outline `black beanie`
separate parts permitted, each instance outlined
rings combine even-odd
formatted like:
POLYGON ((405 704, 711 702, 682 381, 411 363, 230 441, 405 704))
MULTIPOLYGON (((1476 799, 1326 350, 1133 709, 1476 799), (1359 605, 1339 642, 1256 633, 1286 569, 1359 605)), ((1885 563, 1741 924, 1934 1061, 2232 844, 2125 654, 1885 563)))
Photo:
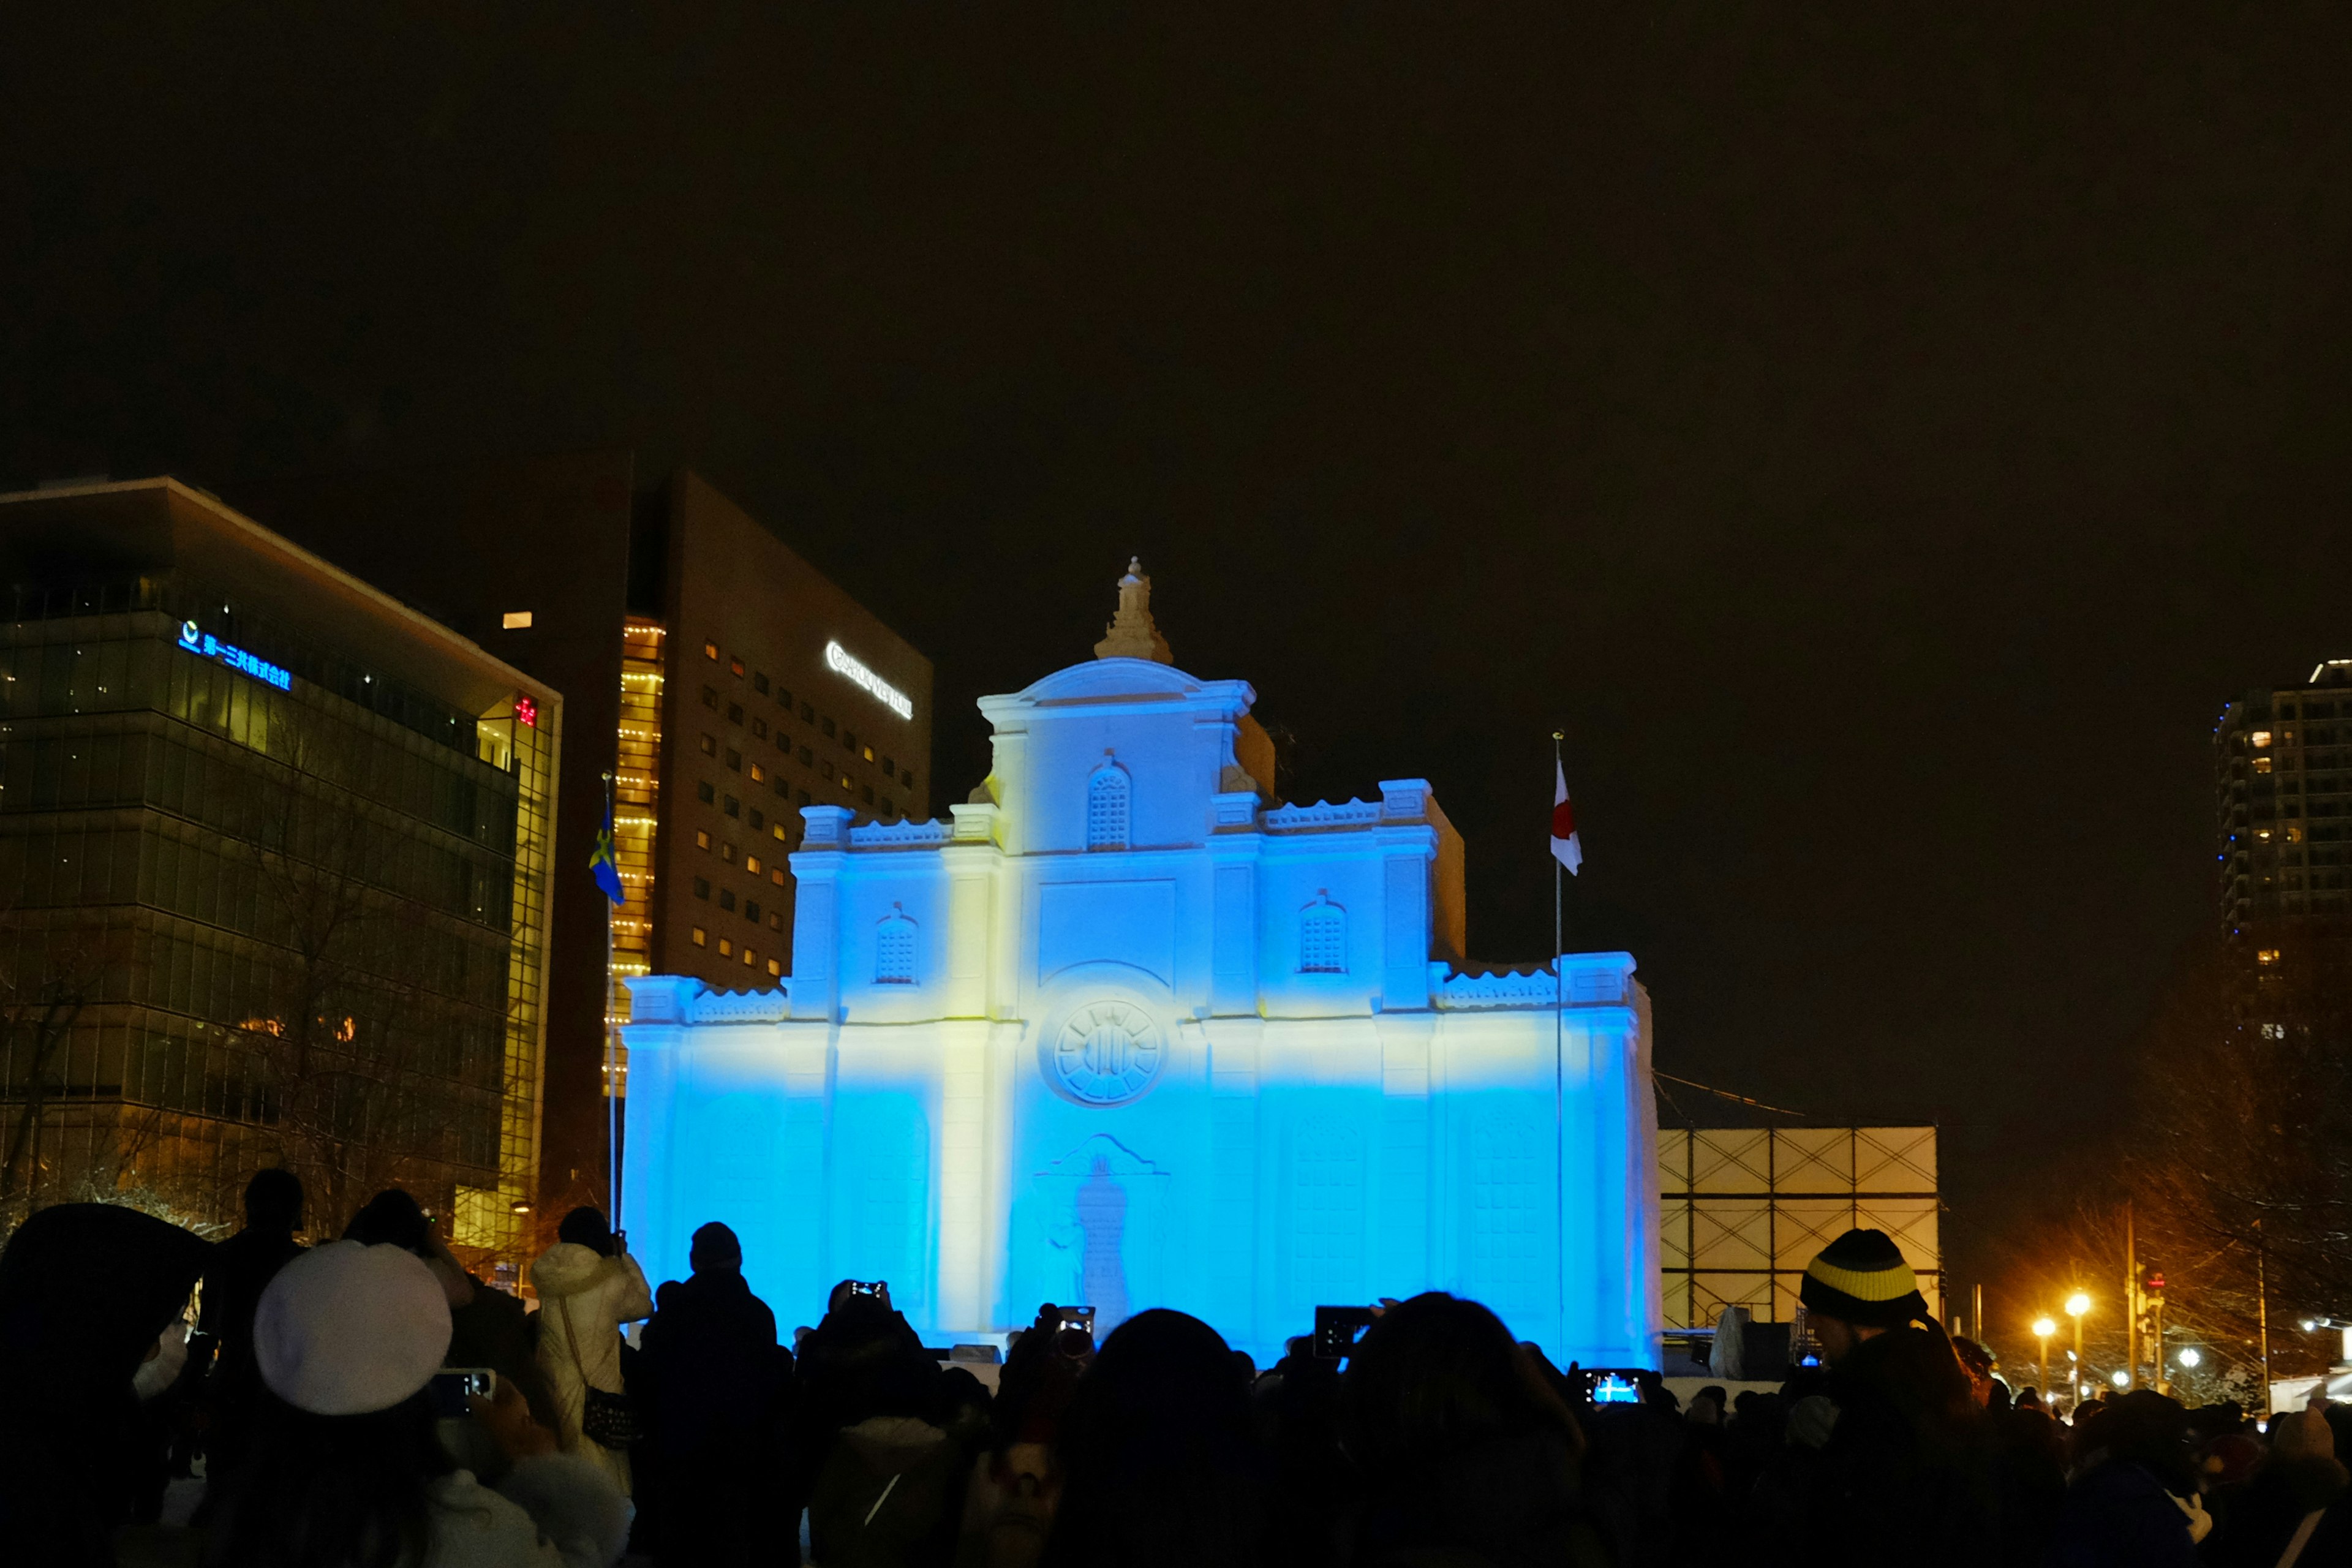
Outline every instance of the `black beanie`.
POLYGON ((1929 1311, 1910 1267, 1895 1243, 1881 1230, 1852 1229, 1833 1241, 1808 1265, 1800 1290, 1800 1300, 1811 1312, 1863 1326, 1899 1328, 1916 1319, 1928 1320, 1929 1311))

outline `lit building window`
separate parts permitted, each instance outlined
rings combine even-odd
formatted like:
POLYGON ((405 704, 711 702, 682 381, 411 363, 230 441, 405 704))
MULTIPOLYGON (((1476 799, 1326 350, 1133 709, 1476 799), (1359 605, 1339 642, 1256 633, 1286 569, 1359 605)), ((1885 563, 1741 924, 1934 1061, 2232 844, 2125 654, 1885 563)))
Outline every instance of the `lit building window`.
POLYGON ((706 658, 710 660, 715 661, 719 658, 719 648, 715 642, 706 642, 704 648, 706 658))
POLYGON ((779 821, 772 825, 772 835, 774 839, 780 842, 787 841, 787 836, 785 823, 779 821))
POLYGON ((1318 890, 1318 900, 1302 912, 1300 922, 1300 972, 1314 973, 1342 973, 1346 972, 1346 918, 1344 910, 1328 900, 1328 890, 1318 890))
POLYGON ((1106 762, 1092 773, 1087 785, 1087 847, 1091 850, 1126 848, 1129 843, 1130 782, 1126 771, 1114 762, 1106 762))
POLYGON ((710 835, 705 830, 697 830, 695 837, 698 848, 708 851, 711 847, 710 835))
POLYGON ((860 747, 864 759, 870 763, 876 760, 875 751, 869 746, 860 747))
POLYGON ((720 857, 724 862, 731 863, 736 859, 736 847, 731 843, 721 844, 719 851, 720 857))
POLYGON ((2272 731, 2253 731, 2251 736, 2252 744, 2258 749, 2267 747, 2272 743, 2273 736, 2272 731))
POLYGON ((2273 759, 2267 756, 2253 759, 2252 769, 2256 774, 2269 774, 2273 773, 2273 759))
POLYGON ((505 612, 502 617, 502 629, 530 629, 533 623, 533 614, 530 610, 505 612))
POLYGON ((745 858, 746 870, 755 876, 761 873, 763 866, 758 855, 747 855, 745 858))
POLYGON ((708 946, 708 933, 706 928, 696 926, 691 929, 691 940, 694 946, 700 947, 708 946))
POLYGON ((914 984, 916 933, 915 923, 900 911, 880 921, 877 936, 876 981, 877 984, 914 984))
POLYGON ((767 924, 772 931, 781 931, 782 928, 782 913, 772 911, 767 918, 767 924))
POLYGON ((781 962, 772 958, 766 964, 767 973, 772 977, 781 977, 781 962))
POLYGON ((745 663, 740 658, 730 658, 730 664, 731 674, 740 678, 745 674, 745 663))
POLYGON ((733 944, 730 939, 721 936, 718 943, 719 952, 721 957, 731 957, 733 953, 733 944))
POLYGON ((754 950, 747 946, 741 950, 741 961, 746 967, 751 966, 756 963, 756 953, 754 950))
POLYGON ((751 780, 755 783, 762 783, 766 781, 767 775, 762 766, 755 762, 751 764, 749 771, 751 780))
POLYGON ((786 874, 782 867, 774 867, 770 870, 771 882, 777 886, 785 885, 786 874))
POLYGON ((2258 962, 2263 964, 2272 964, 2278 961, 2280 954, 2279 949, 2265 948, 2258 951, 2258 962))

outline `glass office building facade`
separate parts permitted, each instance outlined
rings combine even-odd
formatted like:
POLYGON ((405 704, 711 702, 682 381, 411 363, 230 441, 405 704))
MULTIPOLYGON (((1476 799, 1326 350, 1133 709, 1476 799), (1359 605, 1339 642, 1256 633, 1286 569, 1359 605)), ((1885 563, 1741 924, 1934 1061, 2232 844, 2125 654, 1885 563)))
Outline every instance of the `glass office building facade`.
MULTIPOLYGON (((332 1233, 370 1193, 396 1183, 449 1218, 452 1239, 487 1263, 518 1260, 536 1180, 548 879, 560 704, 474 647, 386 602, 357 616, 310 613, 285 581, 299 552, 278 552, 262 585, 236 580, 235 552, 215 536, 199 571, 178 562, 13 562, 0 678, 0 1173, 9 1209, 115 1194, 192 1222, 232 1223, 244 1180, 259 1165, 286 1163, 304 1174, 315 1232, 332 1233)), ((183 492, 164 497, 183 528, 206 509, 183 492)), ((342 578, 332 584, 347 600, 364 587, 342 578)))

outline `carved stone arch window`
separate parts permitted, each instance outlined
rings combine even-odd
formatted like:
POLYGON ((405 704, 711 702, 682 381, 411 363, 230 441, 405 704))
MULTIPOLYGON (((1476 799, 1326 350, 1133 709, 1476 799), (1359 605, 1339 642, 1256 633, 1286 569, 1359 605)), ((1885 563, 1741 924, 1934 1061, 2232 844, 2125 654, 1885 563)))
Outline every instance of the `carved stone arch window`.
POLYGON ((1345 910, 1329 900, 1328 889, 1318 889, 1318 899, 1301 911, 1299 926, 1299 972, 1308 973, 1344 973, 1347 970, 1347 919, 1345 910))
POLYGON ((893 913, 878 922, 877 934, 875 984, 913 985, 916 982, 918 924, 903 913, 902 906, 893 903, 893 913))
POLYGON ((1088 780, 1087 801, 1087 847, 1090 850, 1116 850, 1128 848, 1129 841, 1131 782, 1128 772, 1107 753, 1105 762, 1097 768, 1088 780))

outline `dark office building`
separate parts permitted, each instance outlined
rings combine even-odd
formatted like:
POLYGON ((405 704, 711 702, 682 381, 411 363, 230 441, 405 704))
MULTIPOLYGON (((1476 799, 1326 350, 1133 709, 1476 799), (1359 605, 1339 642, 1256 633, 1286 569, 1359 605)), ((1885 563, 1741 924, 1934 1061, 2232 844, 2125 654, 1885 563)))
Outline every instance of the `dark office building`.
POLYGON ((314 1228, 332 1231, 372 1190, 397 1182, 450 1217, 453 1239, 488 1262, 518 1262, 537 1178, 548 868, 562 713, 558 695, 434 622, 188 487, 156 479, 0 496, 0 561, 9 607, 0 674, 0 1102, 6 1124, 0 1192, 21 1207, 121 1192, 195 1221, 233 1221, 242 1184, 257 1165, 286 1163, 305 1174, 314 1228))
POLYGON ((2286 917, 2352 913, 2352 872, 2347 856, 2352 853, 2352 659, 2331 659, 2319 664, 2303 686, 2258 689, 2225 706, 2215 727, 2219 901, 2224 921, 2232 928, 2286 917))
MULTIPOLYGON (((608 905, 588 872, 611 773, 616 846, 627 901, 611 916, 612 974, 687 973, 730 990, 762 987, 789 971, 793 889, 787 858, 798 842, 802 805, 841 805, 872 819, 929 815, 930 663, 764 526, 690 471, 645 483, 631 454, 608 452, 284 482, 236 492, 255 514, 415 604, 567 696, 561 839, 568 847, 555 873, 543 1197, 549 1208, 603 1195, 606 1143, 603 1092, 608 905)), ((614 984, 614 1019, 626 1019, 626 987, 614 984)))

